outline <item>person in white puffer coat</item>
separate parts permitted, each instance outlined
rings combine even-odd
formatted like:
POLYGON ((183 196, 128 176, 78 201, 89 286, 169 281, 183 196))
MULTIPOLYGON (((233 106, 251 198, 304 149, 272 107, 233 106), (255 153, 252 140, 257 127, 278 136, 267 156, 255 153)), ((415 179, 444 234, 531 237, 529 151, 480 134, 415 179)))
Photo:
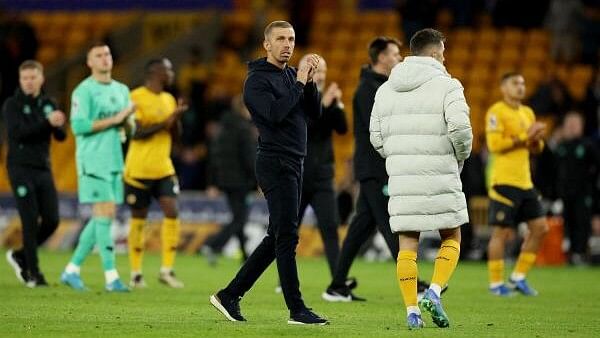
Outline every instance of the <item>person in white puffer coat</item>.
POLYGON ((460 225, 468 222, 467 206, 460 179, 463 161, 469 157, 473 138, 469 117, 469 108, 464 97, 462 84, 449 75, 444 66, 444 37, 442 33, 432 29, 425 29, 415 33, 410 42, 411 55, 392 70, 389 80, 380 87, 376 95, 370 122, 370 140, 374 147, 386 160, 386 169, 389 176, 388 186, 390 198, 388 206, 391 230, 399 235, 400 250, 397 261, 398 280, 407 308, 409 328, 420 328, 423 324, 417 304, 417 266, 416 259, 420 232, 438 230, 442 239, 441 247, 436 259, 431 285, 419 304, 431 313, 434 323, 441 327, 449 327, 449 320, 440 303, 440 291, 447 283, 458 262, 460 243, 460 225))

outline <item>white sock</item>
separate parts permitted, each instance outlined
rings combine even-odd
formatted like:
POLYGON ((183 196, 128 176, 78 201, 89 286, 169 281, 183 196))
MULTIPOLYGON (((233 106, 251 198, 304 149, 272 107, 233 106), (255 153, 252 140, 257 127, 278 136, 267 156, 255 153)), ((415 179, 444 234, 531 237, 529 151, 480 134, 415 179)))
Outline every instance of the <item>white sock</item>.
POLYGON ((114 281, 120 278, 116 269, 111 269, 113 270, 108 270, 104 272, 105 276, 106 284, 112 283, 114 281))
POLYGON ((503 282, 496 282, 494 283, 490 283, 490 288, 495 288, 503 285, 505 283, 503 282))
POLYGON ((439 298, 441 294, 441 286, 438 285, 434 283, 431 283, 429 289, 432 290, 439 298))
POLYGON ((80 273, 80 266, 78 266, 70 262, 69 262, 65 269, 66 272, 70 274, 74 273, 79 275, 80 273))
POLYGON ((511 279, 514 281, 520 281, 525 279, 525 274, 513 272, 511 275, 511 279))
POLYGON ((413 313, 416 314, 421 315, 421 312, 419 307, 417 306, 408 306, 407 309, 407 316, 413 313))
POLYGON ((173 268, 167 267, 169 268, 165 267, 161 267, 160 269, 160 273, 163 274, 167 274, 171 273, 172 269, 173 268))
POLYGON ((132 278, 138 275, 142 275, 142 271, 141 270, 139 271, 131 271, 130 274, 132 278))

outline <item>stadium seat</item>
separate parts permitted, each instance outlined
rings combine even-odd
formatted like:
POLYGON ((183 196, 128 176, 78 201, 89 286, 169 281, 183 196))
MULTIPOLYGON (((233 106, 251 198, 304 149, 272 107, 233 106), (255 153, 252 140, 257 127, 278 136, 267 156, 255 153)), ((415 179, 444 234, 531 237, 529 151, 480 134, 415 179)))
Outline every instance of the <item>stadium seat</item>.
POLYGON ((509 66, 515 66, 519 62, 522 57, 521 50, 516 47, 512 45, 508 45, 501 48, 498 56, 497 63, 502 65, 509 66))
MULTIPOLYGON (((491 46, 495 47, 498 42, 499 36, 499 35, 498 31, 492 28, 485 28, 481 30, 480 30, 476 38, 476 43, 480 46, 491 46)), ((488 48, 490 47, 485 47, 488 48)))
POLYGON ((487 46, 479 46, 475 52, 474 56, 473 57, 473 62, 490 64, 496 61, 496 54, 495 50, 492 49, 490 45, 485 45, 487 46))
POLYGON ((510 47, 516 48, 520 47, 525 39, 524 33, 520 29, 514 28, 505 28, 501 33, 500 44, 501 48, 505 48, 510 47))
POLYGON ((527 34, 526 43, 528 46, 535 47, 543 49, 547 49, 549 45, 549 33, 541 29, 531 29, 527 34))
POLYGON ((474 41, 475 35, 472 29, 466 28, 460 28, 455 30, 454 30, 450 36, 450 39, 448 40, 448 44, 454 46, 460 46, 468 48, 474 41))

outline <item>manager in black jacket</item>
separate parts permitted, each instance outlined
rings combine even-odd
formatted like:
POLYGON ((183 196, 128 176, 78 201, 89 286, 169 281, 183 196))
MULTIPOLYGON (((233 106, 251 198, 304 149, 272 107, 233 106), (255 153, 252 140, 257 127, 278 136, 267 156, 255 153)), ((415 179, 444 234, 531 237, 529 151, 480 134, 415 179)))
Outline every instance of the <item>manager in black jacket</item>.
MULTIPOLYGON (((320 119, 308 121, 308 136, 307 155, 305 160, 302 196, 300 206, 300 219, 304 214, 305 210, 309 204, 314 211, 323 242, 328 264, 333 277, 339 254, 339 242, 337 229, 339 224, 339 218, 333 182, 334 174, 334 155, 332 141, 332 133, 345 134, 347 130, 347 123, 341 99, 342 93, 336 82, 332 83, 325 89, 325 83, 327 71, 327 63, 322 59, 313 77, 313 81, 323 95, 322 102, 322 109, 323 113, 320 119)), ((310 55, 305 55, 300 62, 300 66, 306 62, 310 55)))
POLYGON ((37 247, 48 239, 55 230, 59 222, 57 194, 50 167, 49 150, 51 135, 60 142, 66 138, 64 127, 66 119, 64 113, 56 109, 56 105, 41 91, 44 80, 42 66, 38 61, 27 60, 19 68, 19 78, 20 86, 14 95, 6 100, 3 107, 3 112, 7 127, 8 143, 7 170, 22 224, 23 248, 17 251, 8 250, 6 255, 7 261, 15 270, 18 279, 30 287, 43 286, 48 285, 38 266, 37 247))
POLYGON ((266 27, 263 46, 267 52, 267 57, 250 62, 248 75, 244 87, 244 100, 259 131, 259 138, 256 162, 256 174, 259 185, 266 197, 269 211, 269 226, 265 237, 227 287, 209 298, 211 302, 230 321, 246 321, 240 312, 239 301, 271 263, 276 259, 280 282, 286 303, 290 313, 289 324, 326 324, 327 320, 320 317, 307 308, 301 297, 295 256, 298 239, 298 216, 302 185, 303 163, 306 152, 308 118, 318 119, 321 113, 319 92, 311 79, 318 65, 319 57, 315 55, 310 56, 306 63, 297 71, 286 64, 294 52, 295 34, 291 25, 284 21, 274 21, 266 27))

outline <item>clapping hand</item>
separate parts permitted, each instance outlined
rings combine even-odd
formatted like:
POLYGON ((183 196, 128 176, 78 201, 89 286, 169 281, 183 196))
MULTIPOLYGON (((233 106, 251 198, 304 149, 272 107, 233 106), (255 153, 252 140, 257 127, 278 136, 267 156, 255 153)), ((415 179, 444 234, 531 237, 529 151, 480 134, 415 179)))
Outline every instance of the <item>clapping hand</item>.
POLYGON ((47 118, 49 122, 52 127, 61 127, 65 124, 66 120, 66 116, 62 111, 58 110, 55 110, 49 114, 47 118))

